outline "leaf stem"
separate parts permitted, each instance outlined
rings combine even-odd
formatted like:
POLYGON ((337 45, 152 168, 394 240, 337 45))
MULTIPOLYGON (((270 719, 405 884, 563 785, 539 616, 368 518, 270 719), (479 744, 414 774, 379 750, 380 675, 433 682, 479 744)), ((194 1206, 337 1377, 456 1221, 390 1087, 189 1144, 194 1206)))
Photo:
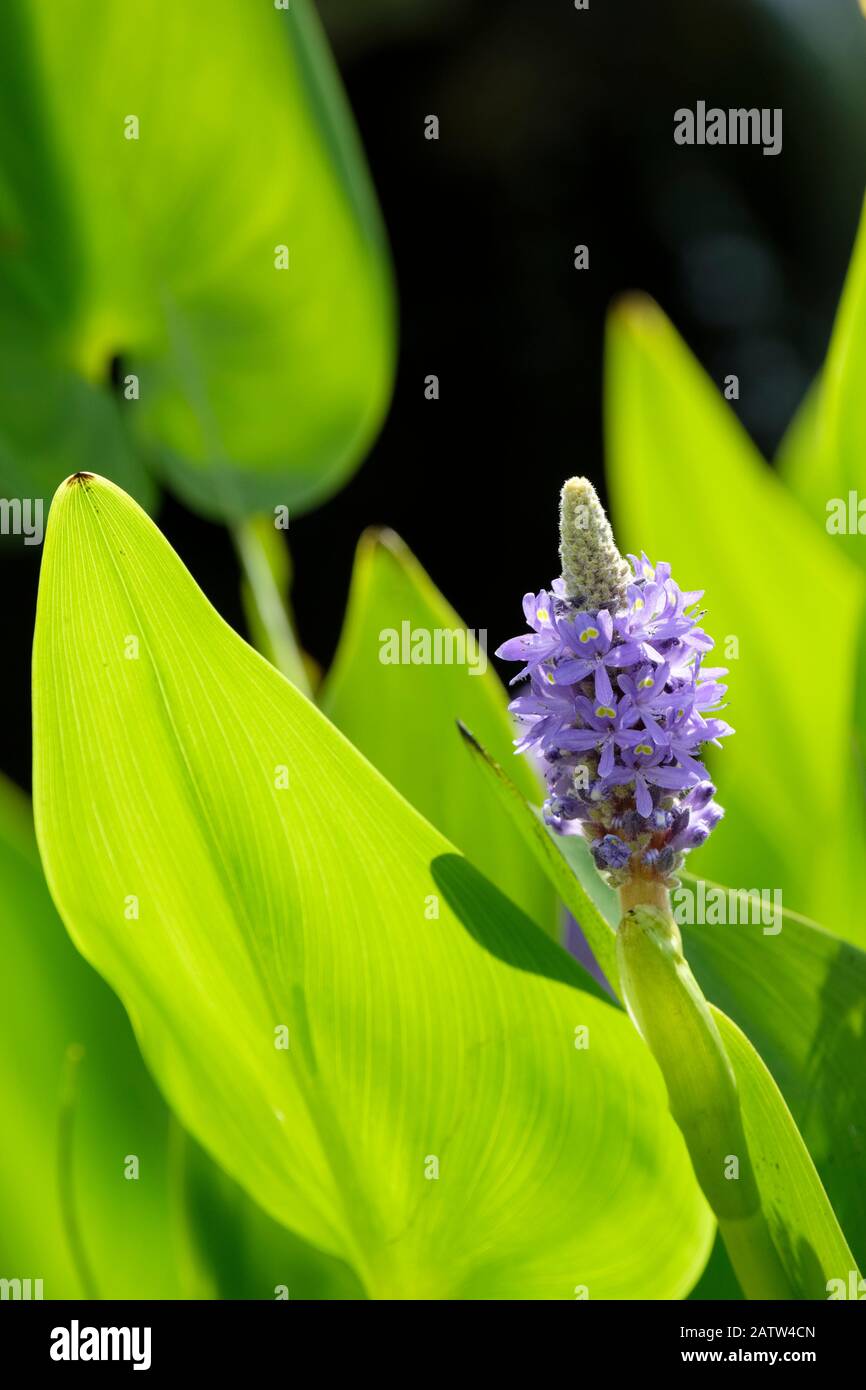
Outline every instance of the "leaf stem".
POLYGON ((76 1209, 74 1175, 74 1128, 79 1089, 79 1068, 85 1054, 84 1046, 72 1043, 66 1050, 60 1103, 58 1133, 58 1181, 61 1218, 73 1263, 86 1299, 99 1300, 99 1294, 86 1251, 76 1209))
MULTIPOLYGON (((308 697, 312 697, 312 690, 301 650, 298 643, 287 597, 284 598, 270 546, 265 543, 263 526, 272 527, 268 518, 258 517, 238 523, 230 531, 243 570, 245 595, 255 645, 280 672, 308 697)), ((280 540, 275 533, 271 546, 276 546, 280 540)))

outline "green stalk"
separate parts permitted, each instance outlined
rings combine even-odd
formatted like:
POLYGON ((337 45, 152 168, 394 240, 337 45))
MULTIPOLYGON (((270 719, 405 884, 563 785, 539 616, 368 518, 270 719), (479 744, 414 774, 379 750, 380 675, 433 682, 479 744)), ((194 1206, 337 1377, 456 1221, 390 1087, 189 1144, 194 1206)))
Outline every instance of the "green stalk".
POLYGON ((727 1251, 747 1299, 752 1300, 792 1300, 797 1297, 782 1266, 763 1211, 761 1208, 751 1216, 736 1222, 719 1217, 719 1228, 727 1251))
POLYGON ((269 517, 255 517, 232 527, 232 537, 244 574, 244 598, 254 644, 271 663, 304 694, 311 698, 312 690, 303 656, 298 643, 287 599, 288 569, 285 553, 280 547, 280 539, 269 517))
POLYGON ((718 1220, 723 1239, 746 1296, 751 1299, 792 1299, 795 1293, 780 1260, 766 1220, 745 1135, 735 1074, 708 1004, 684 956, 680 934, 672 916, 667 895, 658 885, 630 882, 622 891, 624 914, 617 933, 617 955, 624 1000, 632 1020, 660 1066, 667 1088, 671 1113, 683 1135, 699 1183, 718 1220), (738 1166, 737 1176, 732 1176, 734 1159, 738 1166))
POLYGON ((58 1136, 58 1182, 61 1219, 73 1265, 78 1276, 84 1299, 99 1300, 99 1294, 87 1254, 78 1216, 75 1194, 74 1167, 74 1136, 79 1087, 79 1069, 84 1057, 84 1048, 79 1044, 70 1044, 66 1050, 60 1098, 58 1136))

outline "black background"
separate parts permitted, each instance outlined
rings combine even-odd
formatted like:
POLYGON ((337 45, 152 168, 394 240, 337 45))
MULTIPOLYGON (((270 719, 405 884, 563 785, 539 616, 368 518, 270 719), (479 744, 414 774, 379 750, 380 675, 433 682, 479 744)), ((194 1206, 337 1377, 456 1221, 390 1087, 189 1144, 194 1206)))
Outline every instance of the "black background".
MULTIPOLYGON (((719 385, 731 371, 740 377, 739 414, 769 457, 821 361, 866 187, 866 23, 853 0, 594 0, 585 12, 564 0, 324 0, 319 6, 359 123, 392 243, 400 297, 401 351, 394 403, 380 438, 354 481, 318 512, 292 520, 290 537, 296 574, 294 598, 302 640, 319 662, 328 663, 338 637, 355 544, 365 524, 389 524, 402 534, 470 628, 487 628, 491 648, 522 627, 520 598, 556 574, 556 499, 563 477, 583 471, 602 484, 601 376, 604 314, 617 293, 638 287, 655 295, 719 385), (765 158, 759 148, 683 148, 673 142, 673 112, 700 99, 711 105, 783 108, 783 151, 765 158), (588 244, 590 271, 573 269, 573 247, 588 244), (424 400, 426 374, 440 376, 441 400, 424 400), (424 117, 440 118, 440 141, 424 140, 424 117)), ((29 785, 29 663, 40 549, 15 543, 0 550, 5 664, 3 770, 29 785)), ((237 569, 226 533, 167 499, 157 520, 214 603, 242 631, 237 569)), ((686 499, 672 499, 687 523, 686 499)))

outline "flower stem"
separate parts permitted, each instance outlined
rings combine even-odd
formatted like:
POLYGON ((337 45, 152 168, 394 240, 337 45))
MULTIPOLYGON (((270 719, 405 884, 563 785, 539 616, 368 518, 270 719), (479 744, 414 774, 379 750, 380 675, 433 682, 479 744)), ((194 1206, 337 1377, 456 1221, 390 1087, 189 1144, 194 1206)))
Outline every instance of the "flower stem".
POLYGON ((244 574, 244 598, 254 644, 271 663, 304 694, 311 698, 312 691, 303 656, 297 640, 287 598, 282 597, 287 585, 287 560, 280 539, 268 517, 258 517, 239 523, 232 528, 232 537, 244 574))
POLYGON ((794 1293, 771 1236, 745 1135, 735 1072, 709 1006, 683 954, 681 935, 670 911, 667 894, 656 881, 631 879, 622 889, 624 915, 617 932, 617 956, 623 997, 631 1018, 658 1063, 665 1080, 671 1114, 683 1135, 697 1179, 715 1215, 736 1273, 748 1298, 794 1298, 794 1293))
POLYGON ((668 890, 659 879, 652 879, 633 877, 620 886, 620 898, 623 915, 632 908, 642 905, 654 907, 664 914, 670 917, 670 900, 668 890))

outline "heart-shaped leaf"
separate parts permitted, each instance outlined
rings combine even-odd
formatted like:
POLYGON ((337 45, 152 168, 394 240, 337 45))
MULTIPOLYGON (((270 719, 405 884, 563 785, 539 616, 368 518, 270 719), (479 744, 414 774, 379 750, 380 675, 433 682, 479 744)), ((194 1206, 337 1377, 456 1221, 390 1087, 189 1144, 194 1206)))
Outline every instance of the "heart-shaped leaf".
POLYGON ((74 940, 125 1000, 146 1059, 174 1108, 196 1136, 272 1215, 324 1249, 347 1259, 375 1295, 469 1297, 671 1297, 688 1291, 706 1259, 713 1225, 666 1107, 657 1070, 625 1017, 575 964, 417 814, 304 697, 225 626, 147 516, 108 481, 77 476, 54 499, 45 546, 34 651, 35 799, 38 835, 49 884, 74 940))
POLYGON ((138 449, 193 506, 232 519, 277 506, 308 508, 336 489, 360 460, 380 420, 390 391, 393 345, 390 273, 382 228, 352 120, 309 0, 294 0, 290 8, 210 0, 205 11, 170 0, 149 0, 146 22, 137 8, 107 0, 67 0, 61 5, 7 0, 0 15, 0 43, 16 59, 0 98, 0 220, 3 254, 0 258, 0 385, 5 405, 0 437, 0 478, 16 496, 50 495, 65 473, 99 456, 141 495, 141 474, 133 454, 138 449))

